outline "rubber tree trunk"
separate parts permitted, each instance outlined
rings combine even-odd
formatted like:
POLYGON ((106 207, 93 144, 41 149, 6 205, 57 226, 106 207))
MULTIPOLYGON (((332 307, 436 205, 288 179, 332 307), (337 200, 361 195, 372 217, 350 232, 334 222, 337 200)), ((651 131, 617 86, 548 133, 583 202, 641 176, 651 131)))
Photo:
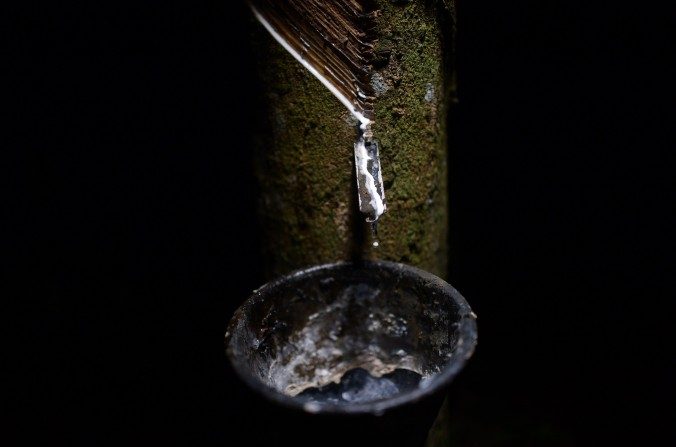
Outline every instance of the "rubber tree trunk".
MULTIPOLYGON (((388 211, 379 221, 378 248, 372 247, 370 229, 358 211, 353 152, 357 122, 338 100, 259 26, 255 26, 254 38, 260 74, 260 118, 255 135, 255 160, 266 272, 269 279, 305 266, 363 257, 385 259, 419 266, 443 278, 447 276, 448 255, 447 246, 448 214, 446 117, 455 94, 452 60, 455 17, 453 1, 380 1, 375 1, 380 12, 376 22, 377 36, 375 70, 371 80, 376 92, 374 134, 379 146, 388 211)), ((449 420, 446 403, 428 437, 427 446, 449 445, 449 420)))
POLYGON ((376 1, 379 13, 376 23, 377 36, 375 69, 371 81, 376 92, 374 134, 379 143, 388 212, 378 221, 379 248, 372 247, 370 229, 358 211, 354 175, 353 147, 356 135, 356 122, 342 104, 259 26, 254 27, 261 84, 261 119, 255 135, 256 167, 259 189, 258 193, 267 273, 271 277, 305 266, 360 257, 385 259, 412 264, 445 278, 447 267, 447 230, 448 224, 446 117, 453 91, 452 60, 453 10, 448 2, 415 0, 411 1, 376 1))

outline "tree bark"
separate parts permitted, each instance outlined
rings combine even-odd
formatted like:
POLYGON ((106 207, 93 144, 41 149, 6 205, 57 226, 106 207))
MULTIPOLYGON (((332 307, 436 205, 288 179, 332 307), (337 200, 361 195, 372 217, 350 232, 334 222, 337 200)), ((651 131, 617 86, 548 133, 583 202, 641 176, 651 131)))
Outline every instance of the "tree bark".
POLYGON ((371 82, 376 92, 373 132, 379 146, 388 211, 379 221, 378 248, 372 247, 370 231, 358 209, 355 186, 353 148, 357 132, 357 123, 345 107, 318 81, 260 27, 256 27, 255 36, 257 57, 260 62, 261 117, 255 134, 256 168, 264 257, 268 276, 272 277, 305 266, 360 257, 385 259, 415 265, 443 277, 447 268, 447 228, 448 218, 446 117, 454 85, 451 66, 453 11, 446 1, 375 1, 379 12, 376 22, 376 60, 371 82))

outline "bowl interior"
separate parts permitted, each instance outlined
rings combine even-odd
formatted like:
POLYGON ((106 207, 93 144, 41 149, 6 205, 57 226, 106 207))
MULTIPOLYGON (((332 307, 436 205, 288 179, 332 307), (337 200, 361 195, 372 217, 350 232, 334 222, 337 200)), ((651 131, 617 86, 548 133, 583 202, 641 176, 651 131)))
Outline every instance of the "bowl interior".
POLYGON ((473 314, 464 299, 448 284, 427 272, 405 265, 380 261, 356 264, 346 263, 325 265, 299 271, 261 287, 242 305, 233 318, 227 334, 228 355, 239 374, 253 386, 279 400, 301 402, 306 408, 364 405, 400 398, 404 395, 416 396, 438 384, 440 378, 454 374, 473 350, 476 334, 473 314))

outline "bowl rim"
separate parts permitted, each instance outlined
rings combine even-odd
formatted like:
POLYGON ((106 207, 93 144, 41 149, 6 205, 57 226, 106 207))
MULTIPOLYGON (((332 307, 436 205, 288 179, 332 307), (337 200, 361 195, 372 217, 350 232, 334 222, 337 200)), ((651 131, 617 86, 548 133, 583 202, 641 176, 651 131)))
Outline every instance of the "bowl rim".
POLYGON ((462 369, 475 350, 477 342, 477 334, 476 315, 471 309, 465 298, 450 284, 433 274, 414 266, 395 262, 379 260, 364 260, 359 262, 344 261, 322 264, 299 269, 266 283, 254 291, 251 296, 244 301, 235 312, 229 323, 225 336, 226 355, 239 378, 251 388, 268 399, 287 407, 319 414, 381 414, 395 407, 416 402, 447 386, 462 369), (446 364, 430 381, 428 385, 392 397, 377 401, 344 405, 325 403, 306 402, 283 393, 255 378, 248 370, 242 357, 235 354, 231 341, 233 332, 246 320, 242 316, 253 306, 264 299, 269 292, 299 278, 325 271, 344 268, 350 266, 356 266, 367 269, 374 268, 384 269, 419 279, 428 287, 435 287, 452 300, 458 309, 457 332, 457 343, 452 355, 446 364))

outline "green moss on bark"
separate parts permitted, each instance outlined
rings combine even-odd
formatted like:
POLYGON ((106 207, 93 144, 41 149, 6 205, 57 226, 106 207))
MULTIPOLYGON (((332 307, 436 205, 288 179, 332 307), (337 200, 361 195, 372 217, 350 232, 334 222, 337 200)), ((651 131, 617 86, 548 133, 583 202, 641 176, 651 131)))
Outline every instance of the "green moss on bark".
MULTIPOLYGON (((263 98, 261 127, 257 133, 256 169, 259 181, 260 211, 263 226, 264 248, 270 275, 280 274, 306 265, 349 259, 354 251, 354 243, 365 224, 354 225, 354 221, 363 222, 355 204, 353 150, 357 124, 342 104, 314 77, 259 28, 259 56, 263 98)), ((368 236, 360 250, 365 257, 387 259, 416 265, 445 277, 447 260, 447 164, 445 130, 447 92, 442 51, 443 41, 438 10, 428 2, 416 1, 401 5, 379 0, 380 15, 377 20, 377 69, 371 80, 376 90, 374 136, 379 143, 388 210, 379 222, 379 248, 372 248, 368 236)))

